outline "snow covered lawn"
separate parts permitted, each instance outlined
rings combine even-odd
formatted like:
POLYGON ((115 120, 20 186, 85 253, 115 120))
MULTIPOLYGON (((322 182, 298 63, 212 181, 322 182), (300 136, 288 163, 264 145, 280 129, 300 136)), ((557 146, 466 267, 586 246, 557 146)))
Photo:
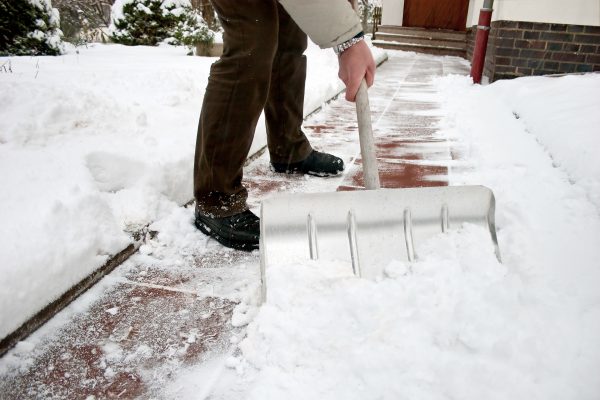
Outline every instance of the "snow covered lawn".
MULTIPOLYGON (((71 49, 66 55, 58 57, 22 57, 0 58, 7 72, 0 73, 0 186, 0 310, 0 338, 13 331, 36 312, 105 262, 109 256, 123 249, 132 240, 127 233, 161 217, 192 198, 192 170, 197 121, 210 66, 215 58, 188 57, 184 48, 164 47, 128 47, 117 45, 92 45, 88 48, 71 49)), ((308 51, 308 78, 304 110, 309 113, 344 87, 337 77, 337 61, 334 54, 311 45, 308 51)), ((266 144, 264 124, 260 121, 252 151, 256 151, 266 144)))
MULTIPOLYGON (((267 274, 269 297, 248 327, 247 336, 239 345, 239 352, 225 362, 238 373, 236 390, 222 389, 222 398, 236 398, 240 389, 250 399, 508 399, 562 399, 594 400, 600 397, 600 208, 598 185, 600 181, 600 158, 595 154, 600 148, 600 74, 554 78, 528 78, 494 83, 488 86, 473 86, 468 77, 450 76, 435 80, 436 93, 428 98, 442 103, 441 130, 461 153, 460 159, 450 163, 450 184, 484 184, 495 191, 497 202, 497 225, 503 264, 497 262, 487 233, 466 224, 462 229, 434 238, 417 250, 421 257, 416 263, 394 262, 376 282, 353 278, 350 266, 312 262, 270 268, 267 274)), ((240 311, 248 315, 247 305, 243 304, 240 311)))

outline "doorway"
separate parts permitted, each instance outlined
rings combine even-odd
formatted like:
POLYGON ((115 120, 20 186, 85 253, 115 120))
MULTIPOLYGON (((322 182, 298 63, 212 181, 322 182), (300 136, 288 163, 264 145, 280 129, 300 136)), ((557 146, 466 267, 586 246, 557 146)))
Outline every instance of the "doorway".
POLYGON ((418 27, 434 29, 443 29, 459 31, 465 31, 469 4, 469 0, 405 0, 404 5, 403 22, 403 26, 410 27, 418 27))

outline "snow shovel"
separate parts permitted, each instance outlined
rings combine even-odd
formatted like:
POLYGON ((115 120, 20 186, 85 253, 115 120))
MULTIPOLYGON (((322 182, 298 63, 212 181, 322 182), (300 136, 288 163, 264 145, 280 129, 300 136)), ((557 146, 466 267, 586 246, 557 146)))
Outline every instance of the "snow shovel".
POLYGON ((500 259, 495 227, 495 199, 492 191, 484 186, 455 186, 395 189, 380 189, 378 170, 372 131, 370 110, 366 83, 364 79, 357 94, 356 102, 359 136, 366 190, 328 193, 276 195, 262 202, 260 213, 260 247, 262 298, 266 300, 266 271, 279 265, 316 260, 344 261, 352 265, 353 272, 357 277, 372 278, 380 274, 389 263, 395 260, 412 262, 417 259, 416 245, 437 234, 459 227, 465 222, 481 226, 489 231, 498 259, 500 259))

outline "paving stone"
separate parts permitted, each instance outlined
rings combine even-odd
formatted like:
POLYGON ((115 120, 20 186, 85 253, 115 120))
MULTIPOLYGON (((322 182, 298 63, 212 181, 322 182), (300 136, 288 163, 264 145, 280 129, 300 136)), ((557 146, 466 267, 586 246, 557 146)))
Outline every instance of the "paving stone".
POLYGON ((86 311, 75 315, 65 327, 42 341, 43 349, 29 366, 12 371, 4 376, 0 383, 1 397, 6 399, 53 398, 120 398, 145 397, 160 393, 161 385, 168 381, 182 367, 202 362, 212 352, 222 352, 230 345, 231 329, 223 329, 230 321, 234 303, 222 298, 200 297, 187 293, 132 285, 116 284, 86 311))
MULTIPOLYGON (((378 159, 380 183, 382 188, 399 188, 420 187, 443 186, 447 186, 447 180, 448 168, 443 166, 415 164, 401 161, 393 162, 393 161, 378 159)), ((361 167, 353 174, 345 180, 338 190, 342 191, 349 190, 355 190, 364 188, 364 179, 361 167)), ((358 159, 355 164, 361 165, 362 161, 358 159)))

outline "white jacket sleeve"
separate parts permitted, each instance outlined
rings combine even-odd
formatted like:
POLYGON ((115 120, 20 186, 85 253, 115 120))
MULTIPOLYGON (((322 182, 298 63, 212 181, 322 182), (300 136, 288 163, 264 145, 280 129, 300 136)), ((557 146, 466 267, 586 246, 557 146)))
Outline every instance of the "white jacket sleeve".
POLYGON ((281 4, 298 25, 311 39, 314 42, 322 48, 332 47, 348 40, 362 31, 362 26, 357 15, 353 10, 348 0, 279 0, 281 4))

